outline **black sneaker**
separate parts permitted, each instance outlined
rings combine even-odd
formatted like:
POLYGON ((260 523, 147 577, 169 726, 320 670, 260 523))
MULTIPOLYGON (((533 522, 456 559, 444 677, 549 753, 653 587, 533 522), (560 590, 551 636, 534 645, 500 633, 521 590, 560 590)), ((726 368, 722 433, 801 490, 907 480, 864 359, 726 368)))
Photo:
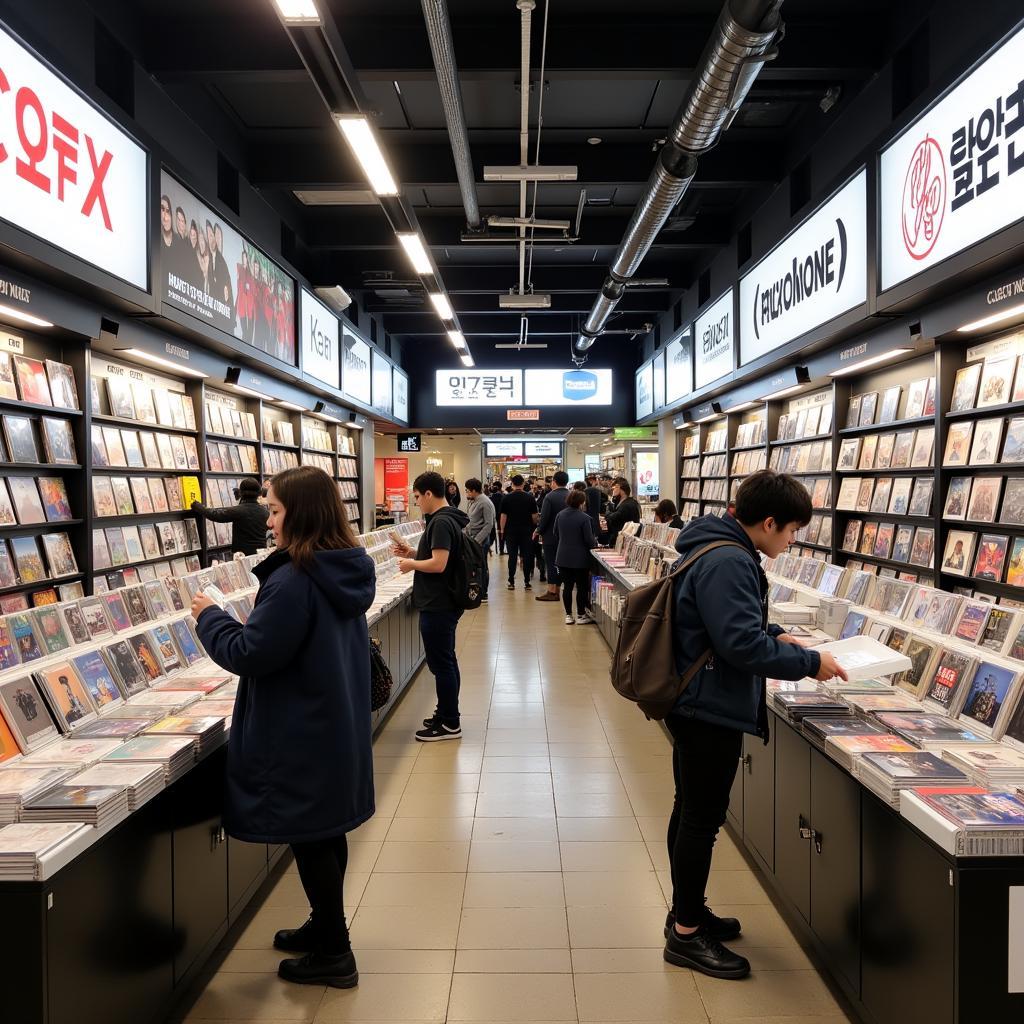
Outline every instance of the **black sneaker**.
POLYGON ((488 599, 487 595, 483 595, 481 598, 481 603, 488 603, 488 599))
POLYGON ((274 948, 283 951, 305 953, 313 952, 317 947, 313 931, 312 918, 310 917, 301 927, 294 929, 282 929, 276 933, 273 942, 274 948))
POLYGON ((510 581, 507 585, 507 589, 511 591, 515 591, 515 586, 514 582, 510 581))
POLYGON ((279 965, 278 973, 281 978, 299 984, 324 985, 344 989, 356 987, 359 979, 354 954, 350 951, 340 955, 331 955, 308 953, 300 958, 282 960, 279 965))
MULTIPOLYGON (((741 925, 739 920, 735 918, 720 918, 705 906, 701 923, 711 938, 720 942, 731 941, 739 937, 741 933, 741 925)), ((674 927, 676 921, 674 911, 670 910, 667 915, 664 932, 666 940, 674 927)))
POLYGON ((440 720, 436 720, 429 725, 425 725, 424 729, 415 733, 415 740, 423 742, 430 742, 457 739, 461 738, 461 727, 457 725, 453 727, 446 725, 440 720))
POLYGON ((532 590, 532 585, 531 581, 527 581, 525 584, 525 590, 530 591, 532 590))
POLYGON ((713 977, 725 979, 742 979, 750 974, 750 965, 747 959, 731 951, 707 933, 705 926, 700 926, 697 931, 688 936, 682 936, 673 927, 669 934, 663 954, 665 961, 679 967, 688 968, 713 977))
POLYGON ((424 728, 429 728, 435 725, 439 721, 436 709, 433 715, 423 720, 423 724, 424 728))

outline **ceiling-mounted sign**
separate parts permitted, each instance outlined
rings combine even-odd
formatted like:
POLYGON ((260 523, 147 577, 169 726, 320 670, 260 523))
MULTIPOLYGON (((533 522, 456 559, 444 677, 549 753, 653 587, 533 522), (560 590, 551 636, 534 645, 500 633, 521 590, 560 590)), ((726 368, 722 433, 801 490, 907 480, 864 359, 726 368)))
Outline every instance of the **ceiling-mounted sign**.
POLYGON ((296 366, 295 323, 295 283, 281 268, 163 169, 160 180, 160 203, 156 230, 159 274, 164 302, 286 363, 296 366))
POLYGON ((613 399, 612 392, 613 374, 611 369, 577 369, 571 370, 549 369, 527 369, 525 373, 525 402, 530 405, 546 406, 611 405, 613 399))
POLYGON ((390 418, 392 414, 392 363, 376 349, 372 349, 372 406, 375 412, 390 418))
POLYGON ((485 444, 485 457, 523 457, 524 453, 524 446, 522 442, 489 442, 485 444))
POLYGON ((343 323, 342 350, 342 389, 345 395, 367 407, 371 407, 372 395, 370 346, 343 323))
POLYGON ((735 347, 734 300, 733 289, 729 290, 700 315, 695 322, 695 384, 698 389, 711 383, 731 372, 735 365, 735 347))
POLYGON ((740 281, 740 365, 747 364, 867 301, 867 202, 866 171, 862 170, 802 223, 740 281))
POLYGON ((404 423, 409 423, 408 402, 408 376, 395 365, 393 369, 392 398, 394 419, 404 423))
POLYGON ((421 441, 421 434, 417 433, 399 433, 397 436, 397 447, 399 452, 406 453, 417 453, 422 450, 421 441))
POLYGON ((301 343, 303 372, 334 388, 340 388, 340 348, 339 344, 340 328, 337 318, 328 308, 305 289, 300 289, 299 332, 301 343))
POLYGON ((654 410, 653 377, 653 363, 648 361, 636 371, 635 384, 636 419, 641 419, 651 414, 654 410))
POLYGON ((1024 61, 1024 29, 1018 30, 882 152, 880 164, 880 248, 882 289, 889 288, 1019 220, 1024 214, 1024 83, 1021 72, 1024 61))
POLYGON ((540 410, 534 409, 508 409, 506 415, 507 421, 540 421, 540 410))
POLYGON ((661 352, 653 358, 653 402, 655 411, 662 408, 666 405, 665 373, 666 363, 666 352, 661 352))
POLYGON ((148 192, 147 153, 10 34, 0 27, 0 218, 101 270, 144 290, 148 290, 148 192))
POLYGON ((500 407, 522 405, 523 395, 523 370, 466 370, 437 370, 435 374, 436 406, 483 406, 500 407))
POLYGON ((692 345, 690 332, 686 331, 679 337, 671 341, 666 347, 665 360, 665 404, 671 405, 689 395, 693 389, 693 367, 691 353, 692 345))
POLYGON ((528 457, 560 457, 562 453, 562 449, 561 442, 555 441, 542 441, 538 442, 525 442, 525 455, 528 457))

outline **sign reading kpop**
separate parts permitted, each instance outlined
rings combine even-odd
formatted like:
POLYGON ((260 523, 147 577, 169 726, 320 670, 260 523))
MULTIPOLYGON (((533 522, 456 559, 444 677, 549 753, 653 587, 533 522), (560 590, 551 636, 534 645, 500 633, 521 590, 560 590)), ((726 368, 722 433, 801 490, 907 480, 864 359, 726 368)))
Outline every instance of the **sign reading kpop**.
POLYGON ((147 291, 148 287, 147 153, 0 26, 0 218, 103 271, 147 291))
POLYGON ((867 200, 866 171, 861 171, 806 219, 740 281, 740 365, 747 364, 867 301, 867 200))
POLYGON ((880 233, 881 287, 888 289, 1021 219, 1024 213, 1024 28, 1006 41, 882 152, 880 166, 880 233))
POLYGON ((300 289, 300 335, 302 346, 302 368, 303 372, 334 388, 340 388, 339 321, 328 308, 305 289, 300 289))

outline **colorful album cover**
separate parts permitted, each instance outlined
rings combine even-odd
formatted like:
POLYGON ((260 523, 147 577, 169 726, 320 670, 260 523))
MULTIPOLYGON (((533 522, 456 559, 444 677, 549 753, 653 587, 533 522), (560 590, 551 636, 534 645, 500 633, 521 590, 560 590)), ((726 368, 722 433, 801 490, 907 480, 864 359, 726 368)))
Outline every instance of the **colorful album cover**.
POLYGON ((44 363, 39 360, 19 355, 13 355, 13 362, 21 400, 30 403, 49 406, 53 405, 49 384, 44 363))
POLYGON ((127 564, 128 560, 127 548, 124 542, 122 531, 120 527, 114 527, 103 530, 110 555, 111 563, 115 567, 127 564))
POLYGON ((176 646, 169 629, 166 625, 159 625, 148 631, 148 637, 151 645, 156 651, 165 673, 169 674, 183 667, 182 657, 176 646))
POLYGON ((980 539, 973 574, 976 578, 996 582, 1001 581, 1009 543, 1009 538, 1004 535, 983 534, 980 539))
POLYGON ((45 362, 53 405, 58 408, 75 410, 79 408, 76 384, 72 368, 66 364, 48 359, 45 362))
POLYGON ((31 677, 27 676, 0 683, 0 704, 3 708, 4 717, 11 728, 23 752, 57 735, 54 723, 36 683, 31 677))
POLYGON ((65 650, 71 645, 65 629, 63 620, 57 605, 53 605, 37 609, 33 614, 35 619, 37 634, 41 639, 46 654, 55 654, 65 650))
POLYGON ((108 468, 110 464, 101 427, 94 424, 91 428, 91 449, 93 464, 94 468, 108 468))
POLYGON ((34 525, 46 522, 46 517, 40 497, 35 478, 29 476, 8 478, 8 485, 19 523, 23 525, 34 525))
POLYGON ((925 796, 925 801, 949 819, 967 829, 1024 829, 1024 801, 1015 794, 1004 792, 984 793, 933 793, 925 796))
POLYGON ((1007 565, 1007 571, 1006 582, 1013 586, 1024 587, 1024 537, 1014 537, 1007 565))
POLYGON ((69 420, 60 418, 43 416, 40 421, 44 448, 48 463, 62 465, 76 465, 78 461, 77 453, 69 420))
POLYGON ((127 638, 131 648, 143 669, 150 683, 155 681, 164 675, 159 658, 152 644, 145 633, 139 633, 127 638))
POLYGON ((120 431, 114 427, 103 427, 102 432, 109 466, 117 468, 127 467, 127 460, 122 441, 120 431))
POLYGON ((186 663, 190 666, 202 660, 205 656, 188 625, 186 619, 178 619, 171 622, 169 627, 181 653, 185 659, 186 663))
POLYGON ((1016 355, 984 360, 977 403, 977 408, 1009 403, 1016 364, 1016 355))
POLYGON ((137 627, 151 618, 145 599, 144 590, 142 585, 127 587, 120 591, 124 606, 132 625, 137 627))
POLYGON ((931 514, 932 497, 934 485, 933 479, 926 477, 915 477, 912 496, 908 510, 908 515, 925 517, 931 514))
POLYGON ((74 665, 90 694, 95 705, 99 710, 114 704, 121 700, 121 695, 109 668, 98 651, 90 651, 73 658, 74 665))
POLYGON ((943 465, 948 467, 953 466, 964 466, 968 464, 974 425, 970 422, 953 422, 949 427, 943 465))
POLYGON ((122 444, 125 452, 127 464, 129 468, 145 468, 144 458, 140 444, 138 432, 134 430, 124 429, 120 431, 122 444))
POLYGON ((875 457, 875 469, 887 469, 891 467, 895 446, 896 435, 893 433, 886 433, 879 436, 875 457))
POLYGON ((950 410, 952 412, 960 412, 974 409, 981 372, 981 364, 976 362, 957 370, 950 410))
POLYGON ((913 482, 911 477, 899 477, 894 479, 889 510, 890 515, 907 515, 913 482))
POLYGON ((15 376, 10 354, 3 351, 0 355, 0 399, 17 400, 18 398, 15 376))
POLYGON ((112 637, 113 632, 104 607, 103 599, 99 597, 88 597, 81 600, 78 607, 83 617, 91 639, 95 640, 112 637))
POLYGON ((989 728, 994 726, 1000 711, 1006 700, 1017 678, 1017 674, 1008 668, 984 661, 978 668, 964 703, 961 718, 971 719, 989 728))
POLYGON ((1002 436, 1003 418, 978 421, 975 425, 973 442, 969 462, 971 466, 991 465, 997 462, 1002 436))
POLYGON ((3 423, 11 463, 38 464, 40 460, 32 421, 29 417, 10 415, 4 415, 3 423))
POLYGON ((983 633, 992 606, 980 601, 972 600, 966 601, 953 631, 955 636, 971 643, 977 644, 983 633))
POLYGON ((147 676, 127 641, 119 640, 103 648, 103 655, 124 697, 129 697, 146 690, 149 682, 147 676))
POLYGON ((1003 447, 1001 462, 1005 464, 1016 464, 1024 462, 1024 417, 1013 417, 1008 422, 1003 447))
POLYGON ((132 497, 136 511, 140 514, 150 514, 154 511, 151 496, 147 482, 144 477, 134 476, 129 480, 132 497))
POLYGON ((908 399, 905 415, 907 419, 914 419, 923 416, 926 402, 929 382, 927 378, 911 382, 908 391, 908 399))
POLYGON ((922 428, 917 431, 910 464, 912 468, 928 468, 932 463, 934 444, 934 427, 922 428))
POLYGON ((69 639, 74 646, 88 643, 91 638, 83 613, 77 604, 65 602, 60 606, 69 639))
POLYGON ((142 546, 138 527, 134 525, 130 525, 122 528, 122 533, 128 555, 129 561, 136 562, 144 560, 145 556, 142 546))
POLYGON ((40 669, 35 675, 50 697, 55 714, 63 731, 67 731, 77 723, 89 720, 96 713, 85 687, 71 663, 66 662, 50 667, 40 669))
POLYGON ((132 492, 127 477, 110 477, 110 481, 116 508, 116 514, 120 516, 130 516, 136 512, 132 498, 132 492))
POLYGON ((977 535, 968 531, 951 530, 948 535, 942 565, 942 571, 949 573, 962 576, 967 576, 971 564, 975 541, 977 535))
POLYGON ((955 706, 960 692, 972 682, 975 664, 974 659, 954 650, 943 649, 926 694, 928 699, 942 707, 948 714, 955 706))
POLYGON ((61 477, 38 477, 37 482, 47 521, 51 522, 66 521, 73 518, 64 482, 61 477))
POLYGON ((52 577, 56 578, 78 574, 79 568, 67 533, 47 533, 42 536, 43 545, 50 568, 52 577))
POLYGON ((14 735, 2 714, 2 709, 0 709, 0 764, 20 755, 22 751, 14 735))
POLYGON ((21 582, 25 584, 35 583, 47 579, 45 567, 35 537, 15 537, 10 539, 10 543, 13 556, 21 582))
POLYGON ((101 600, 110 624, 115 632, 119 633, 132 628, 132 623, 121 595, 121 591, 102 595, 101 600))
POLYGON ((934 554, 934 542, 935 532, 933 528, 917 527, 911 553, 910 563, 916 565, 927 568, 932 567, 934 554))

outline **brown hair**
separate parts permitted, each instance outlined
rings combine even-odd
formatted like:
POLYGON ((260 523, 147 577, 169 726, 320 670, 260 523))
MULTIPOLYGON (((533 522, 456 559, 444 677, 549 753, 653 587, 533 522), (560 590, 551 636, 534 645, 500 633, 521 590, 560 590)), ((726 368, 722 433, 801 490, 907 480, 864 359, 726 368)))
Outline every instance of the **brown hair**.
POLYGON ((285 509, 280 548, 287 551, 293 563, 300 568, 308 568, 312 563, 316 551, 355 548, 358 543, 350 525, 336 484, 322 469, 310 465, 287 469, 273 476, 270 482, 275 497, 285 509))
POLYGON ((577 509, 586 504, 586 495, 584 491, 580 490, 572 490, 566 500, 567 507, 577 509))

